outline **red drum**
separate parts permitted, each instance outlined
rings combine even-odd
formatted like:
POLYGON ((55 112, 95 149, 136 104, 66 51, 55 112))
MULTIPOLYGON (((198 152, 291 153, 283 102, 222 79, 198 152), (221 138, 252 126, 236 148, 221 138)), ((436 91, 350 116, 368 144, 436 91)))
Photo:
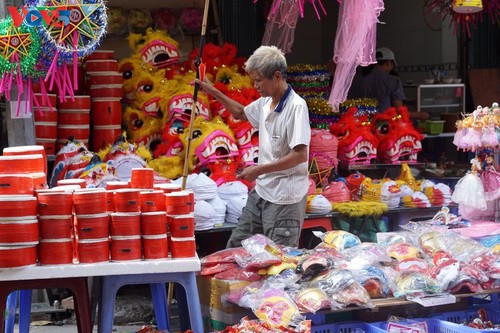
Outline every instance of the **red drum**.
POLYGON ((85 61, 94 60, 105 60, 114 59, 114 51, 112 50, 95 50, 89 55, 85 58, 85 61))
POLYGON ((111 213, 111 236, 139 236, 141 232, 141 224, 140 213, 136 212, 132 213, 127 213, 124 212, 120 213, 111 213))
POLYGON ((98 188, 93 189, 76 189, 73 194, 73 201, 76 215, 93 214, 107 213, 106 193, 104 189, 98 188))
POLYGON ((149 212, 141 214, 141 233, 144 237, 144 235, 152 235, 165 234, 166 236, 167 230, 167 216, 165 212, 162 212, 149 212))
POLYGON ((108 212, 110 212, 110 213, 115 211, 114 200, 114 191, 112 190, 106 190, 106 194, 107 208, 108 212))
POLYGON ((71 192, 59 192, 54 190, 52 191, 37 192, 38 198, 38 211, 41 216, 48 215, 71 215, 73 211, 73 196, 71 192))
POLYGON ((101 214, 96 214, 76 215, 76 232, 79 239, 93 239, 104 238, 109 237, 110 231, 110 217, 108 213, 103 213, 101 214))
POLYGON ((169 230, 173 238, 177 238, 194 237, 195 227, 194 218, 194 214, 189 214, 185 215, 177 215, 169 217, 169 230))
POLYGON ((54 140, 57 136, 57 129, 58 123, 56 122, 36 122, 34 123, 35 129, 35 137, 40 138, 54 138, 54 140))
POLYGON ((7 196, 0 196, 0 219, 6 220, 6 218, 10 219, 15 218, 19 219, 28 216, 37 216, 37 199, 35 196, 21 195, 9 195, 7 196))
POLYGON ((7 195, 20 194, 33 195, 34 191, 33 179, 30 175, 20 174, 0 174, 0 195, 7 195))
POLYGON ((140 191, 141 212, 145 213, 146 212, 156 212, 160 211, 165 213, 165 199, 164 192, 160 190, 151 190, 147 191, 140 191))
POLYGON ((157 235, 142 235, 142 242, 144 259, 162 259, 168 257, 168 249, 167 234, 161 234, 157 235))
POLYGON ((134 188, 149 189, 153 189, 154 181, 154 170, 151 168, 133 168, 131 174, 131 181, 130 179, 131 187, 134 188))
POLYGON ((80 110, 89 111, 91 106, 91 100, 89 95, 80 95, 82 96, 77 96, 69 97, 71 96, 66 96, 66 100, 62 102, 60 102, 58 107, 59 111, 66 110, 80 110))
POLYGON ((28 266, 32 266, 36 264, 37 254, 37 249, 36 244, 24 245, 16 245, 12 244, 12 246, 0 247, 0 268, 15 268, 28 266))
POLYGON ((196 243, 194 237, 186 238, 177 238, 171 237, 171 247, 170 249, 172 258, 188 258, 196 256, 196 243))
POLYGON ((16 173, 26 174, 27 173, 35 173, 44 172, 46 165, 46 157, 42 154, 30 154, 26 155, 22 155, 0 156, 0 174, 11 174, 14 169, 16 173))
POLYGON ((113 144, 118 138, 122 134, 122 130, 121 125, 107 125, 105 126, 94 126, 92 131, 91 140, 91 150, 96 151, 107 148, 108 146, 113 144))
POLYGON ((111 260, 116 261, 138 260, 142 259, 142 245, 140 236, 127 236, 129 237, 111 236, 111 260))
POLYGON ((117 72, 92 72, 88 78, 88 83, 91 87, 93 85, 114 84, 123 84, 123 77, 121 73, 117 72))
POLYGON ((34 190, 48 189, 49 186, 48 185, 46 174, 43 172, 39 172, 37 173, 32 173, 28 174, 32 177, 33 180, 34 190))
POLYGON ((36 144, 44 147, 45 151, 48 156, 55 155, 56 155, 57 151, 56 150, 56 139, 44 138, 36 138, 36 144))
POLYGON ((57 123, 58 118, 58 114, 56 109, 54 108, 41 107, 36 109, 33 112, 33 117, 35 122, 55 122, 57 123))
POLYGON ((88 263, 105 262, 109 261, 110 251, 109 242, 109 238, 103 238, 101 239, 86 239, 78 240, 78 261, 81 263, 88 263))
POLYGON ((106 184, 106 190, 114 190, 118 189, 129 188, 129 183, 124 181, 108 181, 106 184))
POLYGON ((89 135, 90 133, 89 124, 85 124, 87 125, 58 125, 57 128, 57 138, 60 140, 66 140, 70 137, 74 137, 76 140, 81 141, 86 141, 88 142, 89 135))
POLYGON ((87 73, 100 72, 118 72, 118 61, 115 59, 106 58, 104 59, 94 59, 86 60, 84 63, 84 68, 87 73))
MULTIPOLYGON (((42 155, 43 172, 47 173, 47 154, 45 146, 36 144, 38 145, 32 145, 12 147, 7 147, 3 149, 3 155, 6 156, 33 155, 39 154, 42 155)), ((20 172, 17 169, 16 172, 20 172)))
POLYGON ((52 108, 56 107, 57 101, 57 95, 55 94, 48 94, 44 96, 42 93, 35 93, 34 96, 38 103, 32 103, 36 106, 37 104, 41 107, 47 107, 52 108))
POLYGON ((40 236, 41 239, 64 239, 73 237, 73 215, 48 215, 44 216, 39 216, 39 220, 40 236))
POLYGON ((123 93, 122 86, 121 84, 106 84, 102 85, 92 85, 90 88, 90 96, 91 94, 93 101, 94 99, 109 98, 121 98, 123 93))
POLYGON ((44 265, 57 264, 71 264, 73 261, 73 241, 70 237, 66 239, 41 239, 39 246, 39 258, 40 264, 44 265))
POLYGON ((139 195, 140 191, 139 189, 116 189, 113 196, 115 211, 118 212, 140 212, 140 199, 139 195))
POLYGON ((157 183, 155 184, 154 185, 154 189, 156 189, 164 191, 164 193, 169 193, 174 192, 181 191, 182 187, 182 186, 177 184, 171 183, 157 183))
POLYGON ((103 126, 116 125, 120 126, 122 122, 122 107, 120 99, 114 98, 104 98, 102 99, 93 99, 91 112, 92 118, 92 125, 97 126, 103 126))
POLYGON ((167 214, 172 215, 182 215, 191 213, 194 207, 194 203, 190 194, 188 191, 175 191, 177 192, 165 193, 165 200, 166 210, 167 214))
POLYGON ((24 220, 0 220, 0 246, 5 246, 14 243, 31 243, 39 241, 39 229, 38 220, 34 219, 28 219, 24 220))
POLYGON ((58 118, 59 118, 58 122, 59 126, 64 125, 89 125, 90 123, 90 114, 87 110, 87 112, 69 112, 59 111, 59 113, 58 118))
POLYGON ((62 179, 57 181, 57 186, 76 185, 78 185, 79 188, 86 188, 86 181, 83 179, 76 178, 74 179, 62 179))

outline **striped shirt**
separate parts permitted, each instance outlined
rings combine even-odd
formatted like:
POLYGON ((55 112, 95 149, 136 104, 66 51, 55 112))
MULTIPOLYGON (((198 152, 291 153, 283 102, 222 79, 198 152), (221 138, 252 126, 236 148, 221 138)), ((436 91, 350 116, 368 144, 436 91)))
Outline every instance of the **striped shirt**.
MULTIPOLYGON (((271 97, 262 97, 245 107, 244 111, 249 121, 259 133, 259 151, 258 164, 266 164, 277 160, 291 152, 294 147, 301 144, 309 146, 311 129, 310 131, 308 110, 306 102, 290 88, 289 93, 284 95, 278 106, 274 111, 270 110, 271 97)), ((309 184, 308 179, 308 163, 307 161, 289 169, 263 174, 257 178, 255 190, 263 199, 276 204, 292 204, 301 201, 307 193, 309 184)))

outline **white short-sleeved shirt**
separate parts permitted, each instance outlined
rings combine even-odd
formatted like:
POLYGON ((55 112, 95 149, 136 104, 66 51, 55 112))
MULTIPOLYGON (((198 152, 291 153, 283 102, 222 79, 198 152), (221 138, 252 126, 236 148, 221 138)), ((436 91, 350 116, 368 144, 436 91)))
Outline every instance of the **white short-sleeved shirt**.
MULTIPOLYGON (((285 94, 275 110, 270 110, 271 97, 262 97, 243 108, 248 120, 259 133, 259 151, 258 164, 266 164, 277 160, 291 152, 294 147, 302 144, 309 147, 311 133, 308 110, 306 102, 289 86, 289 90, 285 94)), ((291 204, 296 203, 303 199, 307 192, 309 184, 308 179, 308 161, 289 169, 265 174, 257 177, 255 189, 261 198, 276 204, 291 204)))

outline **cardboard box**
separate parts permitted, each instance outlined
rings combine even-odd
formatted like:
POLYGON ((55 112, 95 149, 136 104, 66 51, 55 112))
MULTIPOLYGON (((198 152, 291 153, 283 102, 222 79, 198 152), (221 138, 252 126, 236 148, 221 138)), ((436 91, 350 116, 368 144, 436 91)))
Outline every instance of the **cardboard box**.
POLYGON ((227 293, 233 292, 245 287, 250 283, 249 281, 233 280, 221 280, 205 276, 198 276, 197 281, 204 325, 206 330, 210 331, 215 330, 222 330, 239 322, 241 318, 248 316, 251 318, 255 318, 251 310, 223 300, 222 296, 227 293))

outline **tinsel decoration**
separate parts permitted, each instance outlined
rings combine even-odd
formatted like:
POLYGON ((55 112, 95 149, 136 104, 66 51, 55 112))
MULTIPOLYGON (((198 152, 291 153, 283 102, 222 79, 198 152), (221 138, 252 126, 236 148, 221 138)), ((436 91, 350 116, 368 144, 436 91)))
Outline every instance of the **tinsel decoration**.
POLYGON ((483 15, 487 15, 493 24, 498 24, 500 21, 500 0, 482 0, 483 4, 483 10, 476 13, 458 13, 453 10, 453 6, 454 0, 427 0, 424 6, 424 15, 434 15, 433 20, 435 23, 439 20, 444 21, 449 18, 450 19, 449 28, 453 27, 453 33, 457 33, 457 28, 466 33, 469 38, 471 37, 471 26, 474 27, 483 20, 483 15))
MULTIPOLYGON (((78 89, 77 84, 77 78, 78 58, 82 58, 92 53, 99 45, 105 35, 107 26, 107 14, 105 4, 103 0, 39 0, 37 1, 31 1, 30 5, 34 5, 38 7, 47 7, 54 11, 58 11, 65 10, 70 12, 69 17, 64 17, 61 21, 55 20, 46 26, 42 25, 39 28, 39 32, 42 36, 43 40, 46 45, 45 50, 54 56, 51 64, 47 71, 45 81, 50 80, 50 89, 52 89, 55 79, 59 80, 60 89, 72 95, 72 91, 78 89), (73 74, 71 79, 65 64, 72 64, 73 74), (66 87, 73 87, 69 90, 65 90, 66 87)), ((66 95, 60 92, 61 97, 66 95)))
POLYGON ((341 115, 345 113, 349 108, 353 107, 357 108, 355 115, 355 117, 359 117, 365 115, 371 116, 378 112, 378 103, 376 99, 370 98, 361 98, 357 99, 349 99, 339 105, 339 111, 341 115))
POLYGON ((296 64, 289 67, 287 71, 287 81, 300 96, 307 100, 311 98, 327 98, 331 87, 331 74, 324 65, 296 64))
POLYGON ((36 29, 21 25, 17 27, 14 26, 12 18, 9 16, 0 21, 0 73, 1 77, 0 84, 0 95, 4 93, 8 101, 11 99, 10 92, 14 84, 18 87, 17 108, 16 115, 20 112, 20 104, 21 97, 25 91, 24 89, 26 84, 27 95, 31 96, 31 77, 40 77, 41 73, 37 69, 37 61, 40 51, 41 42, 36 29))
POLYGON ((331 124, 337 122, 340 116, 339 116, 338 112, 333 112, 332 108, 326 99, 316 98, 306 99, 309 111, 310 124, 312 128, 324 129, 328 130, 331 124))

